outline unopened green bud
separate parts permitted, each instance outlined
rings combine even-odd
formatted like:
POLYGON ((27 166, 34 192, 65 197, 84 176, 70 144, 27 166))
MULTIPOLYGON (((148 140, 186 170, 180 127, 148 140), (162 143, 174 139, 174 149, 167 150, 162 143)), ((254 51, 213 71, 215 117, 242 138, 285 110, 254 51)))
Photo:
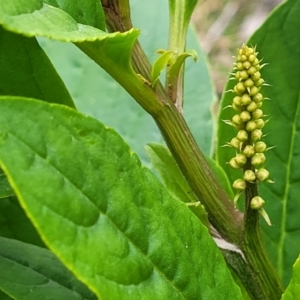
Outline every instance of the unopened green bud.
POLYGON ((252 114, 252 118, 254 119, 258 119, 262 117, 263 115, 263 111, 261 109, 257 109, 253 111, 252 114))
POLYGON ((248 79, 244 81, 244 86, 248 88, 250 88, 254 86, 254 81, 252 79, 248 78, 248 79))
POLYGON ((237 92, 235 93, 239 95, 244 93, 246 89, 242 82, 237 83, 234 87, 234 91, 237 92))
POLYGON ((244 71, 240 71, 239 74, 239 78, 243 80, 247 79, 249 77, 249 73, 248 75, 247 71, 243 70, 244 71))
POLYGON ((248 139, 248 135, 247 131, 243 130, 239 130, 236 137, 238 137, 236 138, 242 142, 246 141, 248 139))
POLYGON ((248 61, 252 63, 252 61, 253 63, 256 57, 254 54, 250 54, 248 58, 248 61))
POLYGON ((254 86, 250 88, 249 93, 251 96, 256 96, 254 95, 258 94, 260 89, 256 86, 254 86))
POLYGON ((263 135, 261 130, 259 129, 255 129, 255 130, 251 132, 251 138, 253 141, 257 141, 261 139, 262 135, 263 135))
POLYGON ((256 178, 260 181, 266 181, 269 177, 269 171, 265 170, 267 169, 261 168, 256 172, 256 178))
POLYGON ((255 103, 257 104, 257 108, 261 108, 263 103, 261 102, 257 102, 259 103, 255 103))
POLYGON ((239 96, 235 96, 233 99, 233 103, 239 106, 242 104, 241 101, 241 97, 239 96))
POLYGON ((240 60, 243 62, 247 61, 247 56, 243 54, 241 55, 240 56, 240 60))
POLYGON ((237 114, 232 117, 232 121, 235 125, 239 125, 243 123, 243 120, 242 122, 241 118, 239 114, 237 114))
POLYGON ((251 75, 252 80, 256 81, 260 79, 261 77, 261 73, 258 71, 257 71, 251 75))
MULTIPOLYGON (((254 61, 252 64, 254 66, 259 65, 259 61, 256 57, 254 61)), ((259 68, 260 70, 260 65, 259 68)))
POLYGON ((235 159, 236 158, 232 158, 228 163, 232 168, 236 169, 240 169, 242 166, 237 163, 235 159))
POLYGON ((252 198, 250 204, 251 209, 256 210, 260 210, 263 206, 265 202, 260 196, 256 196, 252 198))
POLYGON ((247 70, 248 69, 251 67, 251 63, 247 61, 246 60, 243 64, 243 68, 247 70))
POLYGON ((234 103, 232 103, 232 108, 237 111, 241 111, 242 107, 238 105, 237 105, 234 103))
POLYGON ((254 147, 251 145, 246 145, 244 149, 243 148, 243 153, 248 157, 250 157, 254 155, 255 153, 254 147))
POLYGON ((265 123, 266 122, 262 119, 258 119, 254 122, 256 122, 257 129, 262 129, 264 127, 265 123))
POLYGON ((263 101, 263 95, 261 93, 257 93, 256 95, 252 97, 253 101, 256 101, 254 102, 258 103, 263 101))
POLYGON ((239 140, 235 137, 233 138, 232 138, 229 144, 231 144, 229 145, 237 149, 240 149, 241 141, 239 140))
POLYGON ((253 101, 251 101, 249 105, 247 107, 247 111, 252 112, 256 110, 257 108, 257 103, 253 101))
POLYGON ((244 94, 240 99, 241 106, 242 105, 249 105, 251 102, 251 98, 248 94, 244 94))
POLYGON ((245 154, 241 153, 237 154, 235 158, 234 158, 238 165, 243 166, 245 163, 246 165, 247 159, 247 158, 245 154))
POLYGON ((267 146, 263 141, 258 141, 254 146, 254 148, 255 152, 260 153, 264 152, 265 150, 266 152, 267 146))
POLYGON ((265 155, 262 153, 256 153, 252 156, 251 161, 251 163, 252 165, 257 167, 258 166, 264 163, 266 158, 265 159, 265 155))
POLYGON ((246 125, 246 129, 249 133, 250 132, 254 131, 257 127, 256 122, 252 120, 251 120, 247 122, 246 125))
MULTIPOLYGON (((244 51, 245 55, 249 57, 254 54, 255 48, 245 46, 244 51)), ((256 57, 255 54, 254 56, 256 57)))
POLYGON ((255 82, 255 86, 259 87, 263 85, 264 84, 264 80, 261 78, 256 81, 255 82))
POLYGON ((241 179, 238 179, 234 181, 232 185, 234 189, 241 191, 246 189, 246 184, 245 180, 241 179))
POLYGON ((242 111, 240 114, 240 120, 241 118, 242 122, 246 122, 250 120, 251 118, 251 116, 249 112, 247 111, 242 111))
POLYGON ((257 72, 257 71, 256 67, 252 66, 247 70, 247 72, 250 76, 251 75, 257 72))
POLYGON ((241 70, 239 71, 244 70, 243 63, 242 62, 238 62, 237 64, 236 62, 236 66, 237 70, 241 70))
POLYGON ((243 178, 245 181, 250 182, 254 182, 256 178, 255 173, 251 170, 246 170, 244 173, 243 178))

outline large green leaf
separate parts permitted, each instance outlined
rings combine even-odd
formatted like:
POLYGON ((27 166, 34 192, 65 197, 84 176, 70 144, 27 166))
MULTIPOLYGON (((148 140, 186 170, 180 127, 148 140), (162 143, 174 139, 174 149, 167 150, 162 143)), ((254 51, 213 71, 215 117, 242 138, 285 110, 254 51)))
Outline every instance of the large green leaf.
POLYGON ((62 41, 66 41, 74 43, 84 52, 105 70, 117 81, 149 112, 154 114, 163 107, 163 103, 157 99, 154 91, 149 87, 141 77, 136 74, 131 65, 131 53, 136 39, 139 34, 139 30, 133 28, 126 32, 122 33, 118 32, 109 34, 94 27, 77 23, 71 16, 61 9, 43 3, 42 0, 32 0, 25 4, 22 0, 13 0, 8 3, 0 3, 0 23, 8 30, 28 36, 42 36, 62 41))
POLYGON ((293 267, 293 273, 292 278, 288 286, 281 299, 282 300, 294 300, 298 298, 299 298, 300 292, 300 257, 298 257, 293 267))
MULTIPOLYGON (((300 209, 300 203, 298 199, 298 195, 300 188, 299 158, 300 138, 300 118, 299 114, 300 92, 300 36, 298 32, 300 25, 300 2, 291 0, 284 3, 274 11, 259 30, 252 36, 249 43, 257 46, 260 56, 268 65, 262 69, 262 77, 272 86, 264 88, 263 93, 272 100, 265 101, 263 106, 265 114, 270 116, 270 120, 266 125, 263 131, 267 134, 264 138, 268 146, 277 146, 266 153, 267 159, 266 166, 270 172, 271 178, 275 180, 275 184, 260 184, 260 193, 266 202, 266 210, 274 226, 270 227, 262 224, 265 235, 266 244, 274 264, 286 285, 291 275, 291 267, 300 250, 300 226, 298 213, 300 209)), ((225 169, 231 180, 239 176, 238 171, 232 170, 225 163, 233 156, 234 150, 219 147, 232 139, 235 131, 222 123, 220 119, 230 119, 231 109, 221 110, 219 125, 217 155, 219 163, 225 169)), ((233 97, 231 93, 226 93, 223 99, 222 107, 228 106, 233 97)), ((228 84, 227 89, 231 88, 233 84, 228 84)))
POLYGON ((206 229, 184 204, 178 201, 174 201, 151 172, 140 165, 140 161, 116 133, 92 118, 84 116, 66 107, 28 99, 2 97, 0 103, 0 161, 21 203, 48 246, 78 278, 86 284, 100 299, 200 299, 241 299, 240 290, 234 283, 221 254, 206 229))
POLYGON ((76 108, 66 88, 48 58, 38 44, 35 38, 29 38, 6 31, 0 25, 0 66, 1 64, 0 73, 0 95, 12 95, 37 98, 45 101, 63 104, 76 108))
POLYGON ((81 283, 77 280, 71 272, 67 270, 55 256, 48 250, 24 243, 6 238, 0 237, 0 270, 0 288, 14 299, 23 300, 27 299, 34 300, 48 299, 79 300, 96 300, 96 297, 81 283))
POLYGON ((41 239, 36 230, 26 215, 23 209, 21 208, 19 203, 15 197, 9 197, 11 198, 1 199, 0 204, 0 236, 6 237, 8 238, 15 239, 42 247, 44 247, 44 244, 41 239))

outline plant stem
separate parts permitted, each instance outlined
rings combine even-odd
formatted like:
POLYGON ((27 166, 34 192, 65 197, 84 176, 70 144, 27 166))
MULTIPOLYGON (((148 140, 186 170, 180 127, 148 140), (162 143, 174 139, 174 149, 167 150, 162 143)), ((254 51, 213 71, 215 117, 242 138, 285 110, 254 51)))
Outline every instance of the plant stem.
MULTIPOLYGON (((197 3, 197 0, 169 0, 169 33, 168 50, 174 51, 174 60, 185 51, 186 43, 186 35, 192 13, 197 3)), ((167 93, 169 97, 175 105, 180 113, 183 113, 183 102, 184 80, 184 64, 183 64, 176 78, 170 81, 170 79, 167 75, 165 86, 167 93)))
MULTIPOLYGON (((184 119, 160 84, 156 85, 155 91, 151 90, 149 86, 139 86, 139 91, 135 90, 134 80, 131 82, 119 81, 126 90, 134 97, 136 101, 152 115, 162 133, 171 152, 196 197, 204 206, 207 212, 210 223, 216 228, 222 239, 239 247, 244 252, 242 256, 223 248, 221 250, 227 263, 235 270, 251 297, 256 300, 261 299, 275 300, 280 298, 283 290, 281 283, 270 262, 262 242, 259 226, 259 212, 247 210, 245 220, 242 213, 236 209, 216 179, 209 167, 202 153, 198 147, 184 119)), ((113 31, 124 31, 131 28, 128 0, 101 0, 106 13, 108 27, 113 31)), ((135 43, 132 55, 132 63, 135 71, 146 79, 150 78, 151 67, 147 58, 139 43, 135 43)), ((109 67, 104 68, 110 73, 109 67)))

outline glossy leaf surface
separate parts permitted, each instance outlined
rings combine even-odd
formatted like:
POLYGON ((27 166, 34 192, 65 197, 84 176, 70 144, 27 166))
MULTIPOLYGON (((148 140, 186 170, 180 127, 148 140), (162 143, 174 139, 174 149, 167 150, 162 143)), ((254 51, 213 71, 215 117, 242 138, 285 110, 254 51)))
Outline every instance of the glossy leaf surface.
MULTIPOLYGON (((266 167, 270 173, 270 177, 276 184, 261 183, 259 192, 266 202, 265 208, 274 226, 270 227, 262 223, 266 244, 274 264, 286 285, 290 279, 292 265, 300 250, 300 226, 299 219, 300 203, 298 197, 300 186, 299 158, 300 140, 300 80, 300 37, 298 33, 300 26, 300 1, 287 1, 276 9, 257 32, 251 37, 249 44, 255 45, 260 57, 264 62, 269 64, 261 70, 262 77, 270 86, 264 87, 262 93, 271 100, 265 100, 263 108, 264 112, 270 119, 263 130, 266 135, 264 139, 268 147, 276 146, 275 148, 266 152, 266 167)), ((230 141, 236 131, 221 121, 231 118, 234 113, 231 109, 220 110, 217 155, 219 164, 224 168, 232 181, 241 175, 238 170, 232 170, 225 164, 234 154, 234 149, 222 148, 220 147, 230 141)), ((233 98, 232 93, 228 92, 224 96, 222 103, 222 108, 230 104, 233 98)), ((226 89, 231 89, 234 83, 230 82, 226 89)))
POLYGON ((145 299, 180 299, 213 298, 217 295, 219 299, 241 299, 240 290, 234 283, 221 254, 205 228, 183 203, 173 200, 151 172, 140 165, 140 161, 122 140, 117 133, 95 120, 66 107, 28 99, 0 98, 0 161, 23 207, 35 225, 47 245, 79 279, 85 283, 99 298, 116 299, 140 299, 142 294, 145 299))

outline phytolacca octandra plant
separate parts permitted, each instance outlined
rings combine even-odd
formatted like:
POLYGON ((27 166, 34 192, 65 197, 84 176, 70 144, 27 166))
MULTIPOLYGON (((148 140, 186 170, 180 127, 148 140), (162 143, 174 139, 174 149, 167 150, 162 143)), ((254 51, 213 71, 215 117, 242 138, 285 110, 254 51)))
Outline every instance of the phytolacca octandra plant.
POLYGON ((270 221, 267 214, 263 208, 264 200, 257 194, 257 188, 253 190, 253 186, 259 182, 266 181, 272 182, 269 179, 269 172, 263 167, 266 159, 264 152, 269 149, 265 143, 261 140, 263 137, 263 128, 266 122, 264 118, 265 116, 262 109, 263 102, 265 99, 260 92, 261 88, 265 83, 261 76, 260 70, 263 66, 257 57, 257 53, 253 47, 249 47, 244 45, 238 52, 235 65, 233 77, 237 82, 232 91, 236 95, 233 99, 232 104, 229 106, 234 109, 236 113, 231 120, 224 121, 237 129, 237 135, 227 144, 236 149, 236 156, 231 159, 228 163, 233 169, 243 169, 243 176, 233 182, 233 186, 237 191, 234 201, 236 203, 241 193, 247 189, 250 189, 256 192, 252 193, 252 199, 246 199, 251 209, 258 210, 270 226, 270 221))

